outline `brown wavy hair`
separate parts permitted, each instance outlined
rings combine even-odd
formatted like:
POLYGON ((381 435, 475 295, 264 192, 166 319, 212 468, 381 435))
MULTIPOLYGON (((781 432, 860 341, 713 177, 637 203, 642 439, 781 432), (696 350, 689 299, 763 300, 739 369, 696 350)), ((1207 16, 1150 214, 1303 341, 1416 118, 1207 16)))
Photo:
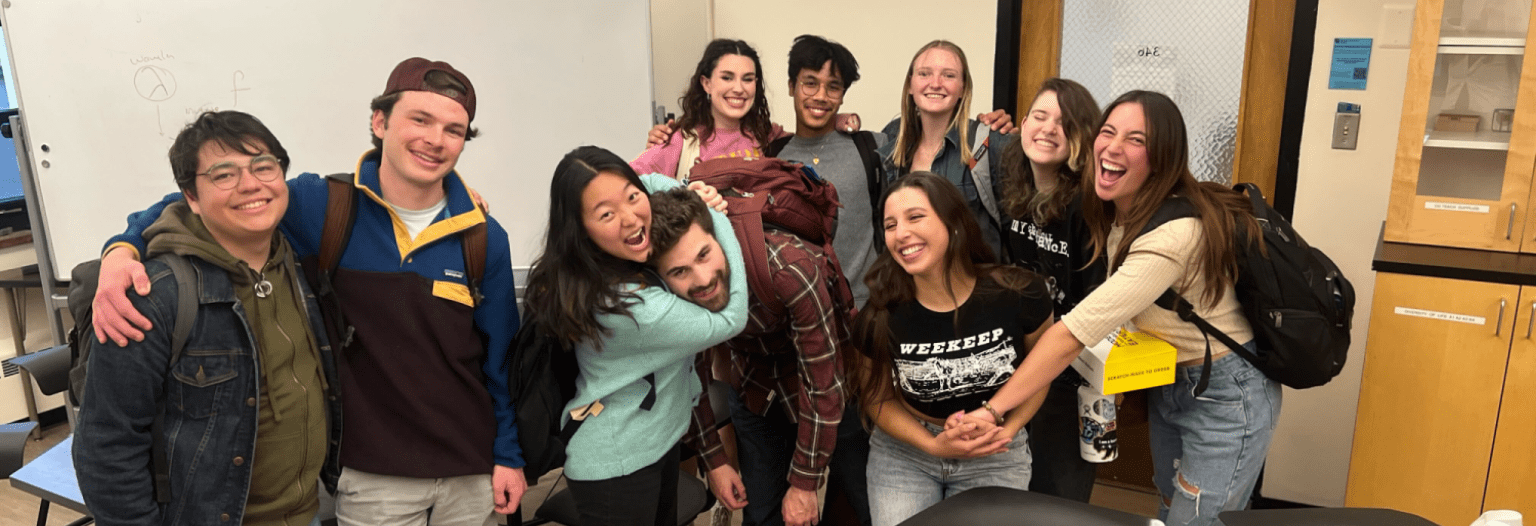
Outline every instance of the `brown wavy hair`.
POLYGON ((771 138, 772 126, 763 80, 763 71, 757 52, 743 40, 715 39, 707 45, 704 53, 687 85, 688 89, 678 101, 682 114, 677 123, 677 127, 685 137, 697 137, 701 143, 707 142, 713 135, 715 128, 711 103, 700 81, 711 77, 721 58, 727 55, 737 55, 749 58, 754 62, 756 88, 752 107, 741 121, 741 131, 760 145, 766 145, 771 138))
MULTIPOLYGON (((1083 173, 1091 171, 1094 141, 1101 116, 1098 105, 1088 90, 1077 82, 1060 78, 1051 78, 1043 82, 1034 99, 1048 92, 1056 94, 1061 115, 1060 125, 1068 147, 1068 157, 1055 173, 1056 187, 1049 191, 1041 192, 1037 189, 1031 163, 1024 151, 1023 141, 1030 140, 1017 134, 1005 147, 1001 155, 1003 196, 1002 204, 1007 213, 1015 218, 1027 218, 1039 224, 1047 224, 1061 218, 1071 201, 1077 197, 1083 173)), ((1026 114, 1022 119, 1031 119, 1032 115, 1026 114)))
POLYGON ((1258 224, 1253 218, 1251 204, 1246 197, 1219 183, 1198 181, 1189 169, 1188 141, 1185 122, 1175 103, 1165 95, 1157 92, 1134 90, 1122 95, 1106 107, 1099 126, 1101 130, 1114 109, 1123 104, 1137 104, 1142 108, 1145 118, 1146 146, 1150 171, 1127 211, 1118 211, 1112 203, 1098 199, 1094 187, 1096 177, 1084 177, 1081 187, 1083 192, 1083 215, 1091 233, 1092 261, 1106 254, 1109 229, 1118 222, 1127 234, 1116 249, 1115 266, 1108 271, 1112 274, 1124 260, 1133 242, 1163 202, 1175 196, 1183 196, 1193 205, 1205 234, 1196 252, 1193 272, 1206 287, 1203 298, 1189 298, 1197 305, 1214 306, 1236 279, 1238 248, 1234 240, 1238 231, 1259 232, 1258 224))
MULTIPOLYGON (((867 407, 891 399, 897 392, 894 362, 898 345, 890 324, 890 313, 893 307, 916 299, 916 281, 895 260, 891 250, 883 250, 866 274, 865 281, 870 291, 870 298, 851 323, 851 344, 841 350, 847 369, 848 384, 853 395, 867 407)), ((928 172, 913 172, 898 179, 885 190, 876 212, 883 218, 885 204, 894 192, 907 188, 917 189, 928 197, 934 213, 950 233, 948 246, 941 261, 941 271, 946 277, 958 273, 965 276, 990 279, 1008 290, 1023 292, 1035 275, 1018 267, 998 264, 996 257, 981 235, 981 230, 960 191, 944 177, 928 172)), ((956 296, 950 286, 951 280, 945 279, 946 291, 952 299, 956 296)))

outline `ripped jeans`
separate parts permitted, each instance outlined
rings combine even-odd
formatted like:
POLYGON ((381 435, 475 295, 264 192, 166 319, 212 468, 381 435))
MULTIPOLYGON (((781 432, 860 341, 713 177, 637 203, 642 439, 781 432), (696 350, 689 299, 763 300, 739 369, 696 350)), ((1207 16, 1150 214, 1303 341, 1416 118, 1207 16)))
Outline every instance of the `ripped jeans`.
POLYGON ((1219 524, 1216 517, 1219 512, 1246 508, 1268 451, 1281 404, 1281 387, 1236 353, 1230 353, 1212 361, 1208 389, 1198 397, 1193 394, 1204 364, 1176 367, 1175 383, 1153 389, 1149 394, 1150 443, 1154 467, 1154 479, 1162 499, 1158 518, 1170 526, 1219 524))

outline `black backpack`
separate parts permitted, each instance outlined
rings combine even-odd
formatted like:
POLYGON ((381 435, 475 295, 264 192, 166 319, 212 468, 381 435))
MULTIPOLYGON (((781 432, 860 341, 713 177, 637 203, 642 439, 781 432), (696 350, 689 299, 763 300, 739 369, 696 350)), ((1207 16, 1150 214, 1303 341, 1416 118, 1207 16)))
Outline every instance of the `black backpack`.
MULTIPOLYGON (((91 350, 96 344, 92 322, 92 302, 98 287, 100 259, 80 263, 72 269, 67 304, 75 323, 68 335, 71 358, 68 395, 72 404, 79 405, 88 374, 88 361, 91 350)), ((176 316, 172 332, 171 356, 167 363, 167 371, 176 364, 182 354, 193 327, 199 305, 198 294, 200 288, 197 273, 185 258, 172 254, 164 254, 155 258, 169 267, 177 283, 178 293, 176 316)), ((167 447, 163 440, 164 428, 165 399, 163 393, 157 400, 157 410, 151 425, 151 450, 154 493, 157 503, 170 503, 170 477, 167 447)))
POLYGON ((527 319, 519 328, 512 345, 509 369, 509 386, 514 407, 519 440, 525 462, 523 473, 530 486, 536 484, 543 475, 564 465, 566 458, 565 447, 581 423, 576 419, 562 430, 561 422, 565 404, 576 394, 575 380, 579 374, 574 352, 563 345, 560 340, 532 319, 527 319))
MULTIPOLYGON (((1193 305, 1170 288, 1154 302, 1160 307, 1173 311, 1183 320, 1195 324, 1206 336, 1216 338, 1268 376, 1286 386, 1301 389, 1323 385, 1339 374, 1347 359, 1355 300, 1354 288, 1325 254, 1305 242, 1286 219, 1265 202, 1260 190, 1250 182, 1236 185, 1233 190, 1246 193, 1252 204, 1254 217, 1260 226, 1264 252, 1240 229, 1237 236, 1239 251, 1235 295, 1252 327, 1257 351, 1253 353, 1194 313, 1193 305)), ((1164 203, 1141 231, 1142 235, 1173 219, 1197 216, 1192 204, 1178 196, 1164 203)), ((1201 394, 1208 386, 1211 351, 1207 344, 1205 366, 1195 392, 1201 394)))
MULTIPOLYGON (((603 407, 600 401, 595 401, 572 411, 571 419, 562 426, 565 405, 576 396, 576 380, 581 372, 573 350, 542 326, 535 313, 526 316, 513 341, 508 369, 508 383, 515 414, 516 427, 524 461, 523 474, 529 485, 535 485, 544 474, 563 466, 567 458, 566 447, 588 416, 598 416, 603 407)), ((638 406, 643 410, 651 410, 656 399, 656 376, 653 372, 643 378, 651 384, 651 390, 638 406)), ((666 287, 659 275, 647 269, 640 275, 646 286, 666 287)))

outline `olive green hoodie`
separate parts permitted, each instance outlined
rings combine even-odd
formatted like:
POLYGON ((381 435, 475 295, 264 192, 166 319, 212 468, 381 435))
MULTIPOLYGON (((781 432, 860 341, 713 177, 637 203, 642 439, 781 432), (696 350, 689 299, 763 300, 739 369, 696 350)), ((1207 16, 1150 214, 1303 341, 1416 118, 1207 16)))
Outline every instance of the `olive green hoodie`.
POLYGON ((261 400, 250 398, 244 403, 260 407, 244 525, 308 525, 318 508, 316 483, 326 455, 325 387, 318 349, 309 324, 293 252, 283 236, 274 232, 271 254, 260 272, 252 270, 246 262, 232 255, 214 239, 200 218, 182 200, 166 208, 159 219, 146 231, 148 258, 164 252, 201 259, 226 270, 256 343, 261 400))

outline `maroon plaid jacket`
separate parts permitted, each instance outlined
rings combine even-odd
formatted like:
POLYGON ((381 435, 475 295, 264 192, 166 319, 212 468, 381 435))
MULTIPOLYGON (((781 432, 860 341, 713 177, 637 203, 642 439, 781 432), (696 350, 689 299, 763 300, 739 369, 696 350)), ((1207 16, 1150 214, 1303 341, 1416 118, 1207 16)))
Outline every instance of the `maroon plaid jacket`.
MULTIPOLYGON (((845 403, 843 365, 836 350, 847 342, 847 316, 838 316, 835 310, 852 306, 835 306, 828 288, 828 278, 822 271, 824 257, 821 249, 787 233, 769 229, 766 235, 767 252, 776 292, 788 309, 778 316, 754 298, 750 303, 748 324, 742 334, 721 345, 729 352, 732 372, 730 382, 749 410, 760 415, 782 410, 800 429, 788 481, 797 488, 815 490, 824 482, 828 460, 833 451, 845 403)), ((713 428, 714 419, 706 391, 694 413, 693 425, 688 436, 711 469, 723 461, 718 435, 698 431, 713 428)), ((701 376, 707 375, 711 364, 700 363, 701 376)))

